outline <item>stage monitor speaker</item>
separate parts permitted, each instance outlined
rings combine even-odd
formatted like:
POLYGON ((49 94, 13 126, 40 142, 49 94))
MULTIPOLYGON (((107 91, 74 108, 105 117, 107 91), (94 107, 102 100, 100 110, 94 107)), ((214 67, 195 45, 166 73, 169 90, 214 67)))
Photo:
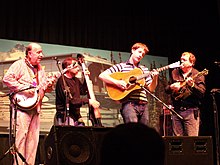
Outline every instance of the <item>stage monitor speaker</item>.
POLYGON ((45 164, 48 165, 94 165, 99 164, 100 160, 100 151, 102 142, 104 135, 112 128, 108 127, 109 128, 103 127, 83 127, 63 126, 52 126, 50 132, 46 138, 44 143, 45 149, 45 164))
POLYGON ((196 136, 190 137, 191 136, 172 137, 168 137, 164 136, 166 152, 165 159, 165 165, 212 165, 214 164, 213 159, 213 152, 212 137, 210 136, 200 136, 194 137, 196 136))

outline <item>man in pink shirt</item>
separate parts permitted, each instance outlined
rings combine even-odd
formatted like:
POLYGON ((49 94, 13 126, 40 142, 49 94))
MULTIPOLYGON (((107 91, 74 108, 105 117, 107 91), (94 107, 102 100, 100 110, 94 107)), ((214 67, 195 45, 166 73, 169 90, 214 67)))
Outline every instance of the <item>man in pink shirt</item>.
POLYGON ((39 140, 40 120, 40 112, 43 98, 46 92, 52 91, 52 86, 54 85, 55 79, 50 81, 46 78, 45 72, 40 64, 43 57, 42 48, 38 43, 30 43, 26 49, 26 54, 25 58, 15 61, 9 68, 3 79, 4 84, 7 85, 13 95, 10 99, 13 114, 12 117, 16 123, 16 132, 14 136, 15 145, 18 150, 17 151, 25 158, 26 162, 22 162, 25 161, 21 159, 21 156, 14 156, 14 164, 19 164, 25 163, 30 165, 34 165, 35 163, 36 154, 39 140), (14 118, 16 117, 16 121, 14 118))

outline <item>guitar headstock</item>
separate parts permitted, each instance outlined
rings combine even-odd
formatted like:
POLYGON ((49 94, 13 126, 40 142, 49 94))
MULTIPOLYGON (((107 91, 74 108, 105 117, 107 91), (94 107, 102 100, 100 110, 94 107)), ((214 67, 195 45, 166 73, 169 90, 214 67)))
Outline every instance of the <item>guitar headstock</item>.
POLYGON ((208 75, 208 71, 210 71, 205 68, 204 70, 199 73, 199 75, 208 75))
POLYGON ((178 61, 169 65, 169 68, 176 68, 180 67, 180 61, 178 61))

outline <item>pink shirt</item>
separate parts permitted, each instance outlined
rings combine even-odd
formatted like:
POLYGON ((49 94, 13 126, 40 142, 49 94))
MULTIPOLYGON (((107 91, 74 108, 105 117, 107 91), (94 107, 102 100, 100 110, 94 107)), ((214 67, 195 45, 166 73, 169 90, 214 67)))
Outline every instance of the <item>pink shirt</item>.
MULTIPOLYGON (((9 68, 7 72, 4 76, 3 81, 6 86, 10 89, 10 92, 18 91, 22 89, 25 89, 34 85, 36 82, 35 78, 34 73, 30 67, 29 68, 25 62, 25 59, 21 59, 16 61, 9 67, 9 68)), ((40 97, 38 104, 38 106, 36 106, 38 113, 40 110, 40 109, 43 97, 44 97, 45 89, 47 87, 42 87, 44 88, 40 88, 38 93, 40 97)), ((39 84, 40 84, 45 81, 46 81, 45 71, 43 69, 39 69, 38 72, 38 78, 39 84)))

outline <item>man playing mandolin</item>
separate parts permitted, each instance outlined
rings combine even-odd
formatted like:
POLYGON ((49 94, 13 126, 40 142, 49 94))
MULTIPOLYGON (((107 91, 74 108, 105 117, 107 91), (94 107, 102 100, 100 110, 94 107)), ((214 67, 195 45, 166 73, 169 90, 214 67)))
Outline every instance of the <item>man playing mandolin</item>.
POLYGON ((16 129, 15 139, 14 139, 17 150, 26 160, 25 164, 20 156, 14 157, 14 164, 24 164, 34 165, 39 140, 40 120, 40 113, 42 102, 45 92, 51 92, 56 79, 48 80, 45 72, 40 64, 43 57, 42 48, 38 43, 30 43, 26 49, 26 55, 24 59, 20 59, 14 62, 9 68, 7 72, 4 76, 3 81, 8 87, 10 89, 11 95, 10 99, 11 103, 10 105, 12 108, 13 114, 17 114, 12 116, 16 122, 16 126, 12 128, 16 129), (18 162, 16 163, 16 158, 18 162))
POLYGON ((204 96, 206 90, 205 83, 205 79, 204 75, 208 74, 206 70, 200 72, 194 68, 195 63, 197 58, 190 52, 184 52, 181 56, 181 63, 180 68, 172 70, 170 84, 166 88, 166 92, 171 95, 173 107, 176 112, 184 118, 180 119, 177 115, 173 114, 172 118, 173 132, 175 136, 199 136, 200 116, 200 112, 201 100, 204 96))
MULTIPOLYGON (((142 72, 147 74, 147 75, 144 79, 144 84, 141 84, 152 92, 154 91, 157 85, 159 72, 155 70, 152 71, 150 75, 149 72, 148 68, 140 64, 141 59, 146 55, 149 51, 148 47, 145 44, 141 43, 136 43, 132 46, 131 50, 131 54, 129 59, 125 62, 120 63, 113 66, 103 72, 99 75, 99 78, 109 85, 109 84, 117 89, 121 90, 126 92, 126 91, 129 87, 129 83, 122 79, 116 79, 111 76, 111 74, 123 72, 124 73, 128 73, 133 70, 137 68, 141 68, 142 72)), ((147 93, 143 88, 139 88, 139 89, 134 90, 131 92, 124 98, 120 100, 122 103, 121 114, 125 123, 134 122, 139 122, 148 125, 149 119, 147 93)), ((135 80, 131 80, 133 81, 131 82, 135 84, 135 80)))

